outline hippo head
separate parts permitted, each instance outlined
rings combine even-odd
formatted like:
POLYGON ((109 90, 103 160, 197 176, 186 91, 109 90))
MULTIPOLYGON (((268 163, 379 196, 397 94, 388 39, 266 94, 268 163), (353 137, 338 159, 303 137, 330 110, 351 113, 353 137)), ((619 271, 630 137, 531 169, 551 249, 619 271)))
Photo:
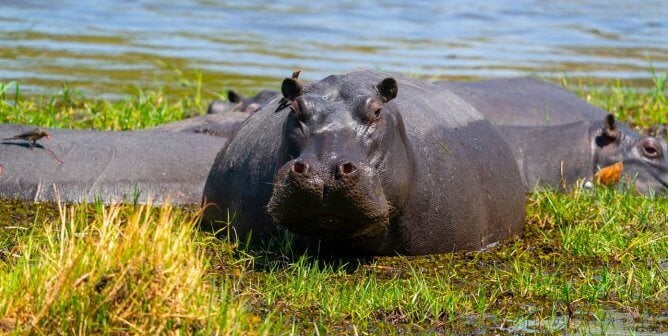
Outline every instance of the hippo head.
POLYGON ((228 112, 236 112, 253 113, 258 110, 278 93, 274 91, 268 90, 260 91, 256 96, 247 98, 233 90, 228 91, 227 101, 221 100, 214 100, 209 106, 207 110, 207 114, 220 114, 228 112))
POLYGON ((272 195, 267 207, 269 213, 275 222, 297 233, 323 239, 335 240, 355 238, 366 238, 384 234, 393 219, 397 217, 405 200, 410 181, 411 162, 403 121, 393 101, 398 91, 397 82, 392 78, 385 78, 379 82, 363 83, 347 80, 343 75, 329 77, 305 87, 295 79, 285 78, 282 87, 284 106, 290 109, 284 124, 283 148, 284 152, 275 176, 272 195))
POLYGON ((657 193, 668 193, 668 162, 666 157, 668 146, 665 140, 648 136, 638 136, 631 131, 618 126, 613 115, 609 113, 604 120, 602 126, 594 128, 595 165, 602 168, 619 162, 623 162, 623 178, 634 185, 636 190, 644 194, 657 193))

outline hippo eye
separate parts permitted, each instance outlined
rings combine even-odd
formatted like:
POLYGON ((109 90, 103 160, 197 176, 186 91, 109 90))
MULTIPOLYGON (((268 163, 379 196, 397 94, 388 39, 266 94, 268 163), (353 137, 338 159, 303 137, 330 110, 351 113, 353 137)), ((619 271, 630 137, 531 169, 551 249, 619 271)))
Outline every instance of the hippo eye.
POLYGON ((642 144, 642 151, 644 156, 651 159, 655 159, 660 157, 662 156, 661 149, 658 144, 657 142, 652 139, 646 139, 642 144))
POLYGON ((374 115, 375 119, 378 119, 380 117, 382 108, 379 108, 374 111, 374 115))

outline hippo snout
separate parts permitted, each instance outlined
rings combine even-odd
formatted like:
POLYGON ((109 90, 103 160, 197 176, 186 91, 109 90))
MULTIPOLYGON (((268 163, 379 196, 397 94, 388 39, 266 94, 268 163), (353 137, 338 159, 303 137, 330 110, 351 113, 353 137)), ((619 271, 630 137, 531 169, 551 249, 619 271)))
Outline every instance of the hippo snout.
POLYGON ((348 161, 343 161, 345 162, 342 162, 336 166, 335 178, 338 179, 345 178, 349 177, 353 175, 357 172, 357 167, 352 162, 348 161))
POLYGON ((279 169, 275 179, 273 192, 267 208, 275 222, 298 233, 329 237, 358 235, 376 231, 386 226, 389 221, 389 206, 380 182, 371 169, 364 169, 364 164, 350 160, 339 160, 329 166, 314 159, 298 158, 287 163, 279 169))

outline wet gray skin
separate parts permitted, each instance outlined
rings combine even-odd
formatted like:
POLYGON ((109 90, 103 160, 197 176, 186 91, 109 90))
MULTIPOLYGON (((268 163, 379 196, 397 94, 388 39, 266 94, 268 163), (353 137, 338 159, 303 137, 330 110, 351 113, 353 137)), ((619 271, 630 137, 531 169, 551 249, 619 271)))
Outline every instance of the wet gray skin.
POLYGON ((275 91, 267 90, 260 91, 256 96, 246 98, 233 90, 228 90, 228 100, 215 100, 210 103, 207 110, 207 114, 218 114, 230 112, 235 112, 252 113, 258 110, 267 102, 276 95, 279 93, 275 91))
POLYGON ((510 145, 526 186, 530 190, 537 186, 560 188, 581 179, 591 180, 597 170, 618 162, 624 162, 620 186, 631 186, 643 194, 665 194, 668 190, 668 163, 666 157, 668 146, 665 140, 647 136, 641 136, 617 122, 611 114, 587 103, 559 86, 528 78, 515 79, 504 79, 465 83, 461 82, 438 82, 439 85, 456 94, 472 105, 498 127, 504 138, 510 145))
MULTIPOLYGON (((0 177, 0 197, 33 201, 54 201, 59 200, 68 202, 93 201, 97 198, 106 202, 117 201, 134 201, 145 203, 150 198, 156 203, 167 201, 178 204, 195 204, 201 200, 201 194, 208 172, 217 153, 225 144, 226 138, 186 132, 171 132, 155 130, 131 131, 122 132, 48 129, 51 140, 40 139, 34 147, 24 140, 5 140, 0 143, 0 164, 4 168, 0 177)), ((31 126, 0 124, 0 138, 8 138, 35 128, 31 126)))
POLYGON ((367 70, 358 70, 330 77, 304 86, 292 79, 285 79, 282 89, 283 97, 275 97, 248 119, 216 158, 204 188, 205 220, 214 230, 224 227, 227 220, 232 219, 232 232, 241 240, 251 235, 252 241, 268 241, 281 225, 297 233, 298 242, 332 252, 375 254, 424 254, 466 249, 479 249, 499 240, 521 232, 524 219, 524 188, 510 149, 496 129, 469 104, 433 83, 367 70))

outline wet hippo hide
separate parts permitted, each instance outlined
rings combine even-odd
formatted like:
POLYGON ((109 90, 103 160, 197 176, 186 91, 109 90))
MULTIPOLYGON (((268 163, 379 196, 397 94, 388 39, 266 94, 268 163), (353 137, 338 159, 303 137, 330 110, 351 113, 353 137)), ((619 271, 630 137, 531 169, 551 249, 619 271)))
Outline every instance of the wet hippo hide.
POLYGON ((594 173, 600 169, 619 162, 623 163, 623 184, 631 184, 640 192, 645 194, 666 192, 668 187, 668 166, 665 155, 668 148, 664 140, 640 135, 615 121, 614 117, 606 111, 591 105, 559 86, 530 78, 488 80, 476 82, 441 82, 437 84, 456 94, 473 106, 498 128, 504 138, 510 145, 526 186, 530 190, 537 186, 560 188, 581 179, 592 180, 594 173))
POLYGON ((466 249, 479 249, 491 243, 521 232, 524 219, 524 188, 510 149, 496 129, 468 103, 439 86, 420 80, 366 70, 357 70, 340 75, 334 75, 304 86, 290 78, 283 82, 283 97, 275 97, 249 118, 216 158, 204 188, 205 221, 215 229, 222 228, 228 219, 232 219, 232 230, 240 238, 250 235, 253 241, 267 241, 275 234, 279 225, 296 232, 299 240, 323 250, 376 254, 424 254, 466 249))
MULTIPOLYGON (((226 138, 183 132, 171 132, 156 130, 128 131, 122 132, 48 129, 52 140, 40 139, 36 146, 29 146, 28 142, 19 140, 8 140, 0 142, 0 164, 3 168, 0 178, 0 198, 15 198, 34 201, 53 201, 57 199, 56 188, 62 201, 92 201, 98 197, 105 201, 137 200, 142 203, 150 196, 157 203, 169 200, 173 203, 198 203, 201 199, 201 194, 208 172, 217 153, 225 144, 226 138)), ((0 138, 7 138, 33 128, 29 126, 2 124, 0 128, 0 138)))

